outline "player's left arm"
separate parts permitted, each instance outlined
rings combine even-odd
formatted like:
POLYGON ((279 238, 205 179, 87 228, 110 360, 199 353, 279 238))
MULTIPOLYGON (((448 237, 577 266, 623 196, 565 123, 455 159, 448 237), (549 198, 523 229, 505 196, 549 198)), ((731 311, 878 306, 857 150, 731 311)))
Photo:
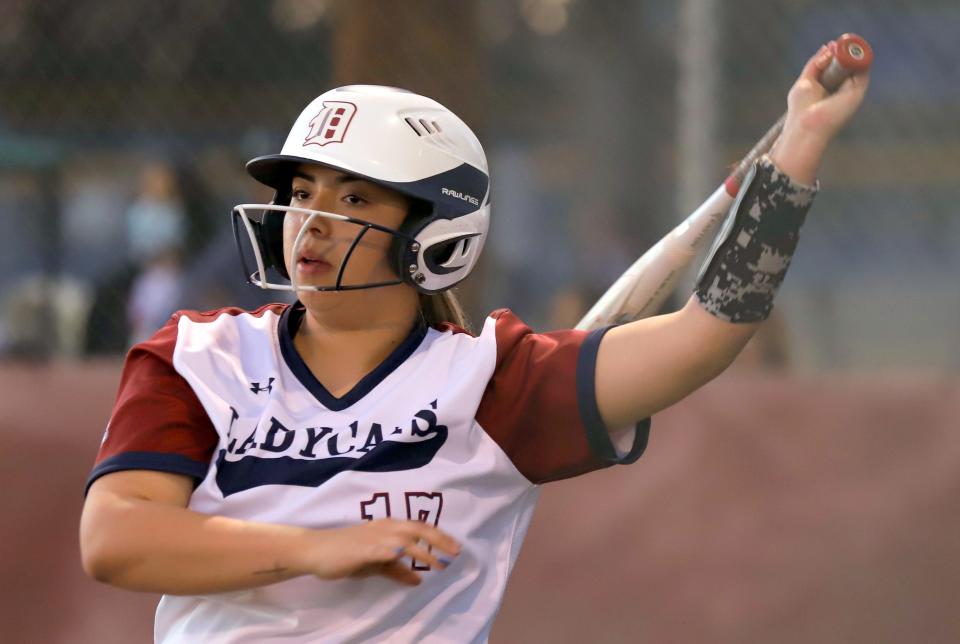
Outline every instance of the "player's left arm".
POLYGON ((787 119, 780 139, 732 208, 729 232, 708 261, 694 295, 681 311, 625 324, 606 333, 600 343, 596 366, 596 395, 599 412, 609 430, 622 429, 677 402, 727 369, 766 316, 795 246, 797 233, 812 199, 820 161, 830 141, 859 108, 869 81, 866 72, 849 77, 834 94, 828 94, 816 78, 829 63, 832 53, 823 47, 806 65, 789 93, 787 119))

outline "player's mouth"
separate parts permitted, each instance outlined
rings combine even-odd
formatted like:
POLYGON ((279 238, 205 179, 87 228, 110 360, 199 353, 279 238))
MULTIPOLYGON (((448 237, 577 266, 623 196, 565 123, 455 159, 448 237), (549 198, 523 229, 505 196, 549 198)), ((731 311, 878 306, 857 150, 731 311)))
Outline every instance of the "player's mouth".
POLYGON ((320 255, 315 255, 308 252, 301 253, 297 261, 297 269, 300 274, 304 276, 317 276, 325 274, 333 270, 334 266, 320 255))

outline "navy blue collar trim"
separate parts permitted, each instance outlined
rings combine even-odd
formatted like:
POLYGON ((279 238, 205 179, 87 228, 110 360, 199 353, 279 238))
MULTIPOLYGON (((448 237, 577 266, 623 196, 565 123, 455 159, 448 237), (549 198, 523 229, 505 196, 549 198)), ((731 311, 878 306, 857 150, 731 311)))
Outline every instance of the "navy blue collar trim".
POLYGON ((313 394, 320 403, 332 411, 344 410, 360 400, 409 358, 420 345, 426 335, 427 326, 418 322, 407 336, 382 363, 364 377, 348 392, 339 398, 334 396, 317 380, 295 348, 294 337, 303 319, 305 310, 302 304, 298 302, 285 309, 280 318, 278 331, 281 353, 287 365, 304 387, 313 394))

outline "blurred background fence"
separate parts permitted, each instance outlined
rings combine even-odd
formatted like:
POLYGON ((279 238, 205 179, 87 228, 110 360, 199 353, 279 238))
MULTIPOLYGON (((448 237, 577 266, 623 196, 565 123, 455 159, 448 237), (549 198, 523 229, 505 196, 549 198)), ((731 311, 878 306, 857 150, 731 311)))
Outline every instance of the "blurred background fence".
POLYGON ((723 166, 738 158, 784 109, 786 92, 807 56, 840 31, 858 31, 872 42, 878 55, 866 106, 827 155, 820 195, 762 355, 769 362, 804 369, 899 367, 953 371, 960 369, 960 121, 960 7, 954 1, 672 0, 487 0, 483 2, 332 0, 3 1, 0 5, 0 221, 7 232, 0 240, 0 351, 21 357, 120 354, 136 339, 150 333, 175 309, 257 304, 270 298, 243 283, 227 215, 232 204, 267 197, 242 170, 246 159, 278 150, 293 119, 311 98, 337 83, 372 82, 401 85, 435 97, 463 116, 479 132, 492 164, 494 209, 490 242, 478 274, 463 289, 475 320, 497 306, 510 306, 539 328, 570 325, 625 266, 704 198, 725 175, 723 166))
POLYGON ((960 635, 950 600, 960 587, 958 523, 949 510, 960 488, 960 439, 956 437, 960 351, 960 7, 955 0, 114 0, 0 0, 0 431, 16 449, 3 453, 4 488, 22 491, 1 537, 6 596, 4 621, 34 628, 22 641, 123 641, 149 627, 149 604, 80 579, 74 543, 80 491, 116 386, 122 354, 179 308, 251 307, 278 297, 245 285, 227 216, 234 204, 270 198, 242 169, 248 158, 278 151, 295 116, 312 98, 333 85, 367 82, 403 86, 439 99, 474 127, 484 144, 494 177, 491 235, 478 271, 461 289, 474 322, 496 307, 509 306, 539 329, 571 326, 620 272, 702 200, 785 107, 786 92, 809 54, 845 30, 870 40, 877 55, 866 105, 829 151, 821 173, 822 187, 776 311, 739 363, 780 372, 750 378, 736 368, 716 390, 666 413, 658 428, 678 426, 677 436, 654 440, 644 462, 629 473, 604 473, 548 490, 506 602, 497 641, 586 641, 592 623, 575 615, 585 583, 601 583, 603 567, 556 577, 557 561, 588 559, 607 543, 645 543, 652 553, 610 573, 622 580, 589 599, 589 615, 607 625, 603 641, 637 641, 626 588, 655 578, 643 620, 653 641, 822 641, 839 632, 843 641, 956 641, 960 635), (643 491, 632 513, 603 514, 616 524, 570 541, 557 560, 544 559, 573 504, 594 508, 589 491, 599 480, 643 491), (734 407, 763 382, 769 387, 762 418, 734 407), (537 601, 544 584, 570 591, 559 599, 537 601), (112 612, 135 604, 141 612, 126 621, 112 612), (866 574, 892 559, 898 562, 887 576, 866 574), (43 621, 45 606, 61 615, 62 623, 43 621), (36 563, 43 543, 59 554, 36 563), (45 581, 23 582, 39 570, 45 581))

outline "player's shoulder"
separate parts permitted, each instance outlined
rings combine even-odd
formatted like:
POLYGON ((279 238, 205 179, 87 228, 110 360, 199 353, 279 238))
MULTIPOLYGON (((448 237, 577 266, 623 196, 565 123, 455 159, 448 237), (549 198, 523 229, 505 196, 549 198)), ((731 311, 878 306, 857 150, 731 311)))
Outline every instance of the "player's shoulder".
POLYGON ((452 322, 442 322, 431 325, 431 329, 441 335, 462 340, 482 340, 488 336, 492 339, 510 329, 519 329, 524 328, 529 329, 517 315, 507 308, 501 308, 488 313, 478 331, 458 325, 452 322))
POLYGON ((502 352, 500 333, 496 327, 509 311, 502 309, 491 312, 478 324, 475 318, 470 325, 462 326, 449 321, 431 324, 419 348, 410 358, 416 362, 422 361, 429 365, 430 372, 437 381, 468 383, 479 386, 481 390, 486 386, 496 367, 498 355, 502 352))
POLYGON ((534 334, 533 329, 509 308, 501 308, 493 311, 486 317, 482 334, 489 334, 500 345, 505 343, 510 344, 518 341, 528 335, 534 334))
POLYGON ((452 348, 463 362, 478 361, 485 364, 497 365, 508 355, 525 347, 554 342, 556 333, 542 335, 537 333, 509 308, 499 308, 489 313, 475 333, 453 324, 446 323, 432 327, 440 334, 430 334, 436 336, 430 346, 440 346, 452 348))
POLYGON ((176 311, 172 316, 168 324, 179 324, 181 319, 185 319, 192 323, 199 324, 208 324, 226 319, 247 318, 255 319, 270 316, 280 316, 291 305, 283 303, 269 303, 255 309, 245 309, 237 307, 224 307, 203 311, 184 309, 176 311))
POLYGON ((498 364, 509 355, 526 355, 532 352, 537 353, 549 352, 561 347, 577 347, 582 344, 587 333, 580 330, 563 328, 543 332, 535 330, 509 308, 501 308, 490 313, 485 321, 481 336, 489 339, 488 341, 495 346, 498 364))
POLYGON ((203 311, 188 309, 179 310, 172 314, 167 323, 142 345, 168 346, 170 351, 176 346, 189 346, 198 350, 206 347, 245 344, 249 342, 259 342, 258 338, 276 335, 277 321, 291 305, 281 303, 272 303, 250 310, 237 307, 225 307, 203 311))

